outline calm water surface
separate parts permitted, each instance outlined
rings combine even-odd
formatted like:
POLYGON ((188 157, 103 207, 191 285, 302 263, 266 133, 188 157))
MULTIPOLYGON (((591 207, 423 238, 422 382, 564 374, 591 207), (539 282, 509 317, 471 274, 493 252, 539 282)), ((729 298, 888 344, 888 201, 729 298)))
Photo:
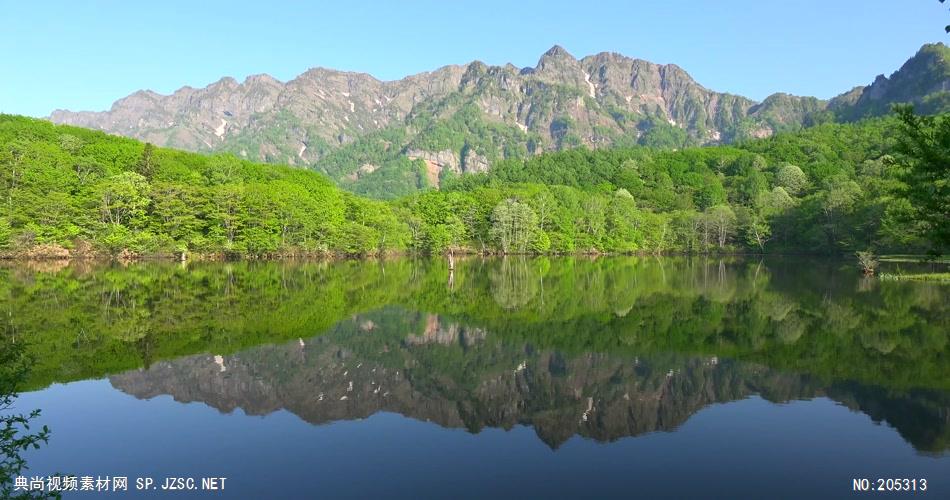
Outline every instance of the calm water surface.
POLYGON ((0 310, 11 334, 29 343, 37 361, 17 406, 43 409, 41 421, 54 432, 48 446, 27 455, 31 475, 67 473, 83 476, 172 477, 228 477, 224 493, 133 491, 126 496, 252 498, 402 497, 407 498, 591 498, 600 497, 833 498, 852 495, 853 478, 927 478, 929 498, 950 498, 950 285, 864 280, 849 263, 801 259, 507 259, 463 259, 452 272, 440 259, 325 263, 137 264, 126 267, 42 266, 0 268, 0 310))

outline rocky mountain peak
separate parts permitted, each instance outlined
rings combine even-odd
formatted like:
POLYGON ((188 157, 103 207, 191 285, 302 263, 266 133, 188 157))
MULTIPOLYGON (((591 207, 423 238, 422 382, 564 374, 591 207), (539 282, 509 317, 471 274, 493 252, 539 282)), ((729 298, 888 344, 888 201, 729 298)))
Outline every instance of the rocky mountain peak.
POLYGON ((562 47, 558 45, 555 45, 543 54, 540 58, 535 68, 535 71, 543 71, 547 68, 553 67, 572 66, 578 64, 578 60, 574 57, 562 47))
POLYGON ((555 44, 543 54, 542 58, 567 58, 574 59, 574 57, 565 49, 562 46, 555 44))
POLYGON ((240 85, 235 78, 229 76, 225 76, 213 83, 208 86, 209 89, 231 90, 235 89, 240 85))
POLYGON ((439 171, 475 170, 467 166, 478 163, 478 171, 511 154, 528 154, 579 146, 604 147, 619 144, 647 144, 657 147, 679 147, 727 142, 801 128, 814 114, 829 112, 843 121, 887 113, 894 102, 913 102, 925 113, 950 103, 950 50, 943 44, 926 45, 895 73, 829 101, 777 93, 761 103, 736 95, 709 90, 695 81, 685 70, 673 64, 663 65, 606 51, 578 60, 558 44, 543 53, 535 67, 519 69, 512 65, 491 66, 477 60, 465 65, 451 65, 392 81, 382 81, 368 74, 313 67, 285 84, 266 74, 248 76, 242 84, 229 76, 203 88, 184 87, 169 96, 143 90, 116 101, 108 112, 54 111, 51 121, 94 128, 166 146, 195 151, 228 151, 253 160, 315 167, 344 183, 371 183, 389 176, 385 162, 412 156, 432 162, 428 185, 439 185, 439 171), (338 165, 325 163, 329 150, 352 145, 354 150, 339 156, 353 159, 338 165))
POLYGON ((281 85, 284 83, 270 75, 265 73, 261 73, 247 76, 242 84, 246 86, 259 85, 281 85))
POLYGON ((896 71, 889 76, 878 75, 870 85, 860 88, 860 93, 856 99, 856 89, 836 97, 829 107, 836 111, 840 119, 851 120, 888 113, 893 104, 908 103, 915 105, 920 112, 931 113, 938 112, 950 99, 950 48, 942 43, 925 45, 896 71))
POLYGON ((541 56, 536 66, 531 73, 537 78, 550 84, 566 85, 582 89, 586 87, 584 72, 579 61, 559 45, 555 45, 541 56))

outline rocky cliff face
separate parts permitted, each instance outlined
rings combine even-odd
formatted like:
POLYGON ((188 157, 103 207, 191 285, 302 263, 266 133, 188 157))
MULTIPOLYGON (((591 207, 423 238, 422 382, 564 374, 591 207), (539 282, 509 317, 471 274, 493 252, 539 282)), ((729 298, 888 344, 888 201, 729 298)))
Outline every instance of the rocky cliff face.
POLYGON ((928 113, 946 112, 950 107, 950 48, 941 43, 924 45, 918 52, 889 77, 880 74, 869 86, 857 87, 832 99, 829 104, 829 109, 835 112, 840 119, 853 120, 887 113, 895 103, 912 103, 919 112, 928 113))
POLYGON ((578 60, 558 45, 544 53, 535 67, 489 66, 477 61, 463 66, 448 66, 386 83, 366 74, 314 68, 286 83, 264 75, 250 76, 242 84, 228 77, 199 90, 187 86, 167 96, 144 90, 117 101, 108 112, 55 111, 50 118, 54 122, 94 128, 167 146, 195 151, 229 151, 252 160, 312 166, 343 182, 353 182, 387 165, 366 151, 372 148, 354 146, 343 164, 323 165, 326 155, 376 133, 398 131, 394 139, 381 140, 378 149, 422 160, 428 184, 438 186, 442 172, 460 173, 485 170, 493 159, 584 145, 591 147, 640 144, 673 147, 726 142, 745 137, 764 137, 815 122, 817 115, 830 110, 845 120, 885 112, 893 102, 911 101, 942 109, 945 100, 931 98, 950 89, 946 47, 941 44, 926 46, 890 79, 881 77, 869 87, 856 89, 829 102, 778 93, 758 103, 743 97, 706 89, 675 64, 662 65, 605 52, 578 60))
POLYGON ((416 103, 435 96, 443 95, 458 84, 463 68, 449 66, 433 72, 414 76, 395 82, 382 82, 368 75, 314 68, 285 84, 267 75, 250 76, 241 84, 228 76, 200 90, 185 86, 167 97, 151 91, 140 91, 115 102, 109 112, 74 112, 57 110, 49 118, 55 122, 87 127, 136 138, 160 145, 195 151, 231 150, 250 159, 307 165, 330 147, 341 145, 366 132, 380 129, 403 120, 416 103))
POLYGON ((414 148, 405 150, 406 157, 411 160, 421 160, 425 167, 426 182, 431 186, 439 188, 443 174, 448 172, 458 175, 465 173, 473 173, 486 172, 489 168, 489 161, 483 156, 476 153, 471 148, 462 152, 458 152, 448 149, 436 152, 432 152, 414 148))
POLYGON ((387 83, 368 75, 315 68, 284 84, 266 75, 249 76, 242 84, 228 77, 201 89, 185 87, 167 96, 144 90, 117 101, 108 112, 55 111, 50 117, 54 122, 89 127, 153 142, 159 145, 199 151, 231 150, 255 160, 308 164, 316 161, 329 148, 343 145, 364 134, 391 126, 405 126, 412 113, 434 113, 436 120, 450 114, 460 101, 474 103, 487 119, 540 137, 538 148, 553 149, 563 146, 563 134, 570 132, 572 139, 591 146, 614 143, 623 134, 636 139, 642 121, 652 117, 687 131, 700 142, 717 142, 732 133, 738 121, 748 116, 753 100, 707 90, 676 65, 660 65, 607 52, 578 60, 557 45, 543 55, 534 68, 492 67, 476 61, 465 66, 450 66, 387 83), (457 97, 452 105, 440 102, 450 97, 457 97))

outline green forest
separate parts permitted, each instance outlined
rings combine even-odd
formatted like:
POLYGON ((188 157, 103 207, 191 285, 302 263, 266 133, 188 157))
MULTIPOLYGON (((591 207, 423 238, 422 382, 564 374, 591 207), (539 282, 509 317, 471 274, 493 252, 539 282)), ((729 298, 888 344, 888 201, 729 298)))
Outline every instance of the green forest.
POLYGON ((306 169, 247 162, 229 154, 204 155, 160 148, 128 139, 24 117, 0 115, 0 254, 10 257, 197 255, 224 257, 363 256, 397 253, 801 253, 846 254, 868 249, 882 253, 942 253, 947 249, 950 214, 948 167, 950 163, 950 115, 919 116, 906 106, 888 116, 847 124, 830 123, 728 146, 698 147, 677 150, 643 147, 591 150, 583 148, 495 161, 490 172, 446 179, 441 187, 383 202, 344 191, 323 175, 306 169))

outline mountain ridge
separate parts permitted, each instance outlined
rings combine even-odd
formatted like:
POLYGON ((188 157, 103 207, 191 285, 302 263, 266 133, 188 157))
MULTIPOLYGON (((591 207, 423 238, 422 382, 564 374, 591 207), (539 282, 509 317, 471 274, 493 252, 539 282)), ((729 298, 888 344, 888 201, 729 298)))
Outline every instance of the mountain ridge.
POLYGON ((868 86, 858 86, 829 100, 778 92, 759 102, 742 96, 708 89, 675 64, 659 64, 609 51, 576 58, 558 44, 542 54, 534 67, 486 64, 478 60, 462 65, 448 65, 388 82, 366 73, 314 67, 285 82, 264 73, 247 76, 242 83, 228 76, 201 88, 185 86, 166 96, 150 90, 138 91, 116 101, 107 112, 55 110, 48 118, 53 122, 88 127, 166 146, 201 152, 229 152, 253 160, 310 167, 328 174, 344 187, 360 192, 360 183, 373 184, 395 192, 439 185, 444 176, 483 171, 497 160, 581 146, 593 148, 638 145, 668 148, 728 143, 747 138, 760 138, 830 120, 853 120, 885 113, 894 102, 924 103, 930 112, 950 108, 950 57, 944 44, 928 44, 889 77, 880 76, 868 86))
MULTIPOLYGON (((150 90, 141 90, 119 99, 106 111, 82 111, 56 110, 49 116, 53 122, 90 126, 105 131, 125 132, 113 125, 116 121, 112 115, 134 105, 136 99, 164 100, 173 105, 175 100, 223 89, 239 92, 249 90, 250 84, 263 80, 284 88, 282 93, 287 94, 314 80, 324 84, 335 83, 339 86, 341 79, 345 80, 347 90, 328 88, 312 89, 319 91, 336 90, 348 93, 356 86, 381 87, 397 91, 399 86, 423 84, 421 90, 429 91, 441 97, 447 93, 445 82, 456 88, 471 81, 464 77, 505 79, 513 76, 528 77, 550 84, 571 84, 578 89, 586 90, 589 97, 595 98, 597 93, 604 92, 607 76, 602 75, 594 81, 588 69, 595 65, 628 63, 636 70, 654 71, 657 75, 634 74, 631 84, 634 90, 649 90, 650 85, 657 82, 643 82, 645 77, 654 76, 691 86, 697 91, 742 99, 749 107, 756 101, 733 94, 709 90, 694 80, 685 70, 674 64, 658 64, 612 52, 602 52, 577 59, 558 44, 540 56, 537 66, 520 68, 511 64, 492 66, 477 60, 461 65, 446 65, 427 72, 418 73, 396 80, 380 80, 366 72, 342 71, 321 67, 310 68, 291 80, 283 82, 265 73, 247 76, 240 84, 234 77, 226 76, 204 87, 199 88, 184 86, 167 95, 150 90), (98 118, 112 118, 113 124, 106 123, 98 118)), ((137 138, 146 139, 148 127, 139 126, 131 135, 137 138)), ((174 139, 165 142, 157 141, 158 145, 176 146, 174 139)), ((292 96, 284 95, 285 103, 292 96)), ((317 92, 316 98, 326 97, 317 92)), ((642 93, 626 97, 640 97, 642 93)))

